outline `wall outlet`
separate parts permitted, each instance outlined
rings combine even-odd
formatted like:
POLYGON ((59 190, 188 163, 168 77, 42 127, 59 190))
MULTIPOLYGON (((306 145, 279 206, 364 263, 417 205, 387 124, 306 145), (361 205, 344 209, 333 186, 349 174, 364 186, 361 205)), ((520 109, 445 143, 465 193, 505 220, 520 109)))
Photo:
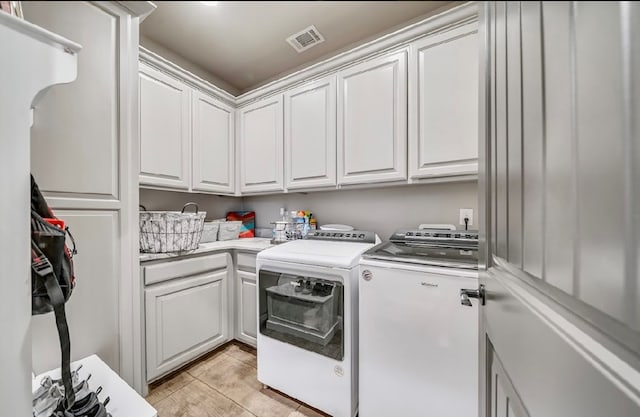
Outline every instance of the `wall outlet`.
POLYGON ((465 220, 463 219, 467 218, 469 219, 468 226, 472 226, 473 224, 473 209, 460 209, 459 212, 460 216, 459 220, 459 224, 464 226, 465 224, 465 220))

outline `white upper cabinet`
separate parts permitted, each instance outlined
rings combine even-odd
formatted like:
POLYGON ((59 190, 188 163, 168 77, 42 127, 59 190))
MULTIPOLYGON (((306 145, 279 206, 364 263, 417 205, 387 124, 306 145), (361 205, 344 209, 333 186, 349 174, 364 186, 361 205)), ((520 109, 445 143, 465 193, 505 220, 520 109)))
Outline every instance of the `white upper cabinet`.
POLYGON ((309 83, 285 93, 284 100, 285 176, 287 189, 293 189, 336 186, 336 76, 332 75, 326 78, 309 83))
POLYGON ((283 102, 282 95, 278 95, 257 102, 239 110, 239 123, 238 121, 240 153, 240 191, 244 193, 278 191, 284 190, 283 177, 283 102))
POLYGON ((407 180, 407 76, 406 72, 407 50, 398 52, 361 63, 338 73, 338 90, 337 133, 338 155, 338 184, 374 183, 378 182, 407 180))
POLYGON ((192 94, 193 130, 192 153, 192 190, 196 191, 233 194, 235 190, 234 137, 234 109, 227 105, 197 90, 193 90, 192 94))
POLYGON ((420 178, 472 174, 477 174, 478 140, 478 51, 477 24, 466 25, 452 31, 418 40, 411 45, 410 52, 409 83, 409 172, 411 178, 420 178))
POLYGON ((141 64, 139 81, 140 107, 140 184, 178 189, 189 189, 190 183, 189 171, 190 147, 191 107, 190 88, 183 83, 167 75, 148 66, 141 64))

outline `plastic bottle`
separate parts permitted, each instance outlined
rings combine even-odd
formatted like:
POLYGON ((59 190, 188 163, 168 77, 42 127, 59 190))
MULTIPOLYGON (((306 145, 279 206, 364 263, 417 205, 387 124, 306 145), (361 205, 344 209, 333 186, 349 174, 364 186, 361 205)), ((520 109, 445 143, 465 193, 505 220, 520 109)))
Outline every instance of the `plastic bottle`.
POLYGON ((309 222, 310 228, 310 230, 317 230, 317 221, 315 217, 313 217, 313 214, 311 214, 309 222))

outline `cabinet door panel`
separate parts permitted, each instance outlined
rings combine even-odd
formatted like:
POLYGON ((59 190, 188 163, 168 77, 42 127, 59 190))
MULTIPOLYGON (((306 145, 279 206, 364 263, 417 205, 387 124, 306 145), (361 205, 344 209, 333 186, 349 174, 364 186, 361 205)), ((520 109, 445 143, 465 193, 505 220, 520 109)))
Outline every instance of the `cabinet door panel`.
POLYGON ((410 73, 410 104, 409 115, 410 137, 409 167, 411 178, 468 174, 477 174, 478 139, 478 45, 476 24, 472 24, 457 29, 452 33, 441 34, 417 41, 411 46, 410 73))
POLYGON ((140 136, 141 140, 140 159, 140 184, 182 189, 189 189, 189 174, 188 169, 190 149, 190 89, 183 83, 156 70, 144 65, 140 65, 140 136))
POLYGON ((280 191, 284 189, 283 184, 283 126, 282 95, 272 98, 266 99, 240 110, 240 121, 239 125, 240 133, 241 184, 240 188, 242 192, 280 191))
POLYGON ((237 252, 237 268, 249 272, 255 272, 256 268, 256 253, 249 253, 237 252))
POLYGON ((343 184, 368 183, 372 182, 402 180, 406 179, 407 110, 406 103, 407 99, 406 50, 390 55, 359 64, 338 74, 338 183, 343 184))
POLYGON ((33 174, 44 192, 65 193, 65 197, 73 197, 91 194, 94 198, 107 199, 120 199, 119 149, 126 147, 128 137, 123 134, 119 111, 122 104, 119 93, 129 85, 122 77, 129 74, 120 67, 119 57, 121 52, 118 31, 120 23, 118 15, 89 2, 23 2, 24 13, 28 21, 83 44, 82 54, 78 54, 78 77, 73 83, 51 87, 45 96, 38 102, 31 134, 31 165, 33 174))
MULTIPOLYGON (((112 369, 122 372, 120 356, 118 310, 119 300, 118 293, 119 289, 118 274, 121 265, 117 261, 121 242, 118 238, 118 226, 121 221, 120 213, 116 211, 100 210, 69 210, 57 209, 56 213, 70 228, 78 245, 78 254, 74 259, 74 267, 77 280, 77 285, 65 307, 70 331, 72 346, 72 360, 77 360, 92 354, 98 354, 112 369)), ((60 366, 59 339, 53 314, 33 316, 32 323, 32 347, 33 369, 38 373, 60 366)))
POLYGON ((237 313, 238 321, 238 333, 237 338, 242 341, 251 345, 256 346, 257 330, 257 316, 256 277, 255 273, 250 273, 242 271, 237 271, 238 281, 238 309, 237 313))
POLYGON ((147 380, 152 380, 186 363, 190 360, 228 340, 227 305, 227 269, 217 272, 157 285, 146 289, 146 327, 147 349, 147 380))
POLYGON ((336 185, 336 91, 335 74, 322 80, 317 81, 285 93, 285 171, 287 188, 308 188, 336 185))
POLYGON ((193 177, 192 189, 198 191, 228 193, 234 193, 234 109, 198 91, 193 91, 192 96, 193 126, 192 179, 193 177))

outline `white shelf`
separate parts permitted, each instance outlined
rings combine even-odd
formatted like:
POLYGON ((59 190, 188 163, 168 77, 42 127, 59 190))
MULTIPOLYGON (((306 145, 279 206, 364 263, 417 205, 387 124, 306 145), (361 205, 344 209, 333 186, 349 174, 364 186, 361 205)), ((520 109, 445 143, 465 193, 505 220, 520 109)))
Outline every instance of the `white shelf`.
POLYGON ((0 366, 0 372, 5 380, 11 382, 2 385, 0 392, 0 403, 9 407, 11 415, 26 416, 31 414, 31 394, 29 390, 31 363, 31 303, 30 284, 31 274, 28 260, 30 251, 29 230, 29 178, 31 110, 51 85, 71 82, 77 77, 77 54, 81 47, 76 43, 28 22, 0 11, 0 54, 2 61, 0 69, 0 177, 12 180, 3 181, 0 216, 11 219, 3 229, 3 233, 14 238, 0 241, 0 251, 3 255, 3 275, 1 279, 3 291, 12 296, 3 301, 0 328, 4 340, 0 344, 0 355, 4 358, 0 366))
MULTIPOLYGON (((111 369, 96 355, 92 355, 88 357, 72 363, 71 370, 77 369, 81 363, 82 367, 79 372, 79 378, 86 379, 90 373, 91 377, 89 384, 90 389, 95 391, 100 386, 102 386, 102 391, 99 395, 100 400, 104 401, 107 397, 111 397, 106 409, 114 417, 157 417, 157 411, 111 369)), ((47 375, 55 379, 60 379, 60 368, 37 375, 32 382, 32 390, 35 391, 38 387, 41 380, 47 375)))

